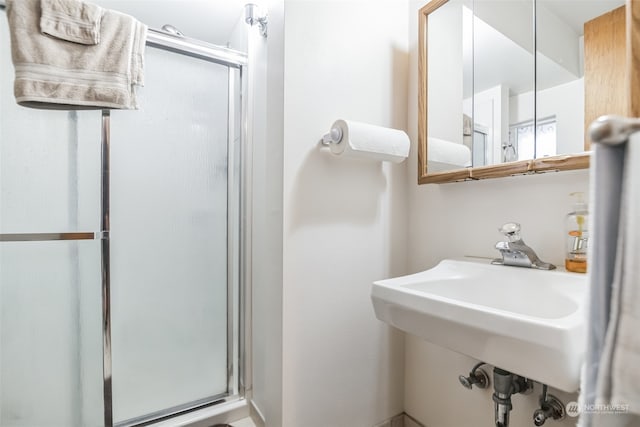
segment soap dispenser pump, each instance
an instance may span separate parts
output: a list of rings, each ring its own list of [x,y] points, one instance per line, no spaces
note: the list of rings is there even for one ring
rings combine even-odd
[[[570,194],[575,200],[572,211],[566,216],[566,248],[565,267],[567,271],[582,273],[586,273],[587,269],[588,228],[588,208],[587,203],[583,201],[584,194],[581,192],[575,192]]]

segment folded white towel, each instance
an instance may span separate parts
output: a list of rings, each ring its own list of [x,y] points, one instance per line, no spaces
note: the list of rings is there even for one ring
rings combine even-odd
[[[41,7],[40,30],[42,33],[73,42],[88,45],[94,45],[100,43],[100,24],[103,13],[103,9],[96,5],[76,0],[41,0]]]
[[[15,71],[14,94],[18,104],[34,108],[55,109],[117,108],[122,109],[137,109],[135,85],[143,85],[144,55],[147,27],[128,15],[104,9],[100,23],[100,43],[93,45],[84,45],[43,34],[38,30],[41,16],[40,0],[7,0],[6,7],[11,37],[12,55]]]

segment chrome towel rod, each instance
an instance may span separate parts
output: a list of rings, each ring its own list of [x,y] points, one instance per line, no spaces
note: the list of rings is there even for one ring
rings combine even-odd
[[[640,130],[640,118],[630,118],[614,115],[607,115],[597,118],[589,127],[589,132],[592,142],[597,143],[601,143],[609,145],[617,145],[627,141],[630,135]]]

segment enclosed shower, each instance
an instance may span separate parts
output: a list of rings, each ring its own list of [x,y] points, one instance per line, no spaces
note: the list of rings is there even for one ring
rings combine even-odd
[[[60,111],[31,109],[18,106],[14,99],[8,26],[4,11],[0,10],[0,421],[1,427],[139,426],[191,410],[232,402],[243,397],[243,254],[245,250],[243,197],[246,191],[246,94],[247,54],[187,38],[179,34],[150,30],[147,45],[145,86],[138,91],[139,111],[104,110]]]

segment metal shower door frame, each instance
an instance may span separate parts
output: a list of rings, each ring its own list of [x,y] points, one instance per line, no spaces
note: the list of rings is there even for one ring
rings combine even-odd
[[[148,30],[147,46],[157,48],[229,67],[229,121],[227,135],[228,152],[227,159],[227,176],[228,188],[227,205],[227,248],[228,258],[227,281],[227,392],[223,395],[213,396],[115,424],[118,427],[130,427],[144,425],[210,406],[237,400],[244,396],[244,331],[245,295],[244,288],[245,254],[248,249],[248,240],[243,230],[247,220],[244,195],[248,190],[248,175],[250,168],[247,163],[246,102],[245,89],[242,84],[247,65],[247,55],[242,52],[155,30]],[[110,110],[103,110],[102,133],[102,197],[101,202],[102,223],[102,287],[104,419],[105,427],[113,427],[111,344],[111,319],[109,245],[109,169],[110,131]],[[241,109],[239,144],[236,148],[234,141],[235,118],[232,110],[234,93],[233,87],[239,87]],[[238,193],[232,192],[235,172],[233,164],[236,149],[240,149],[240,173]],[[234,310],[234,257],[238,257],[239,275],[237,313]],[[237,338],[237,357],[235,357],[234,332],[236,323],[240,332]],[[235,228],[239,226],[239,241],[236,247],[233,237]],[[236,362],[238,367],[238,379],[233,376]],[[237,213],[232,214],[232,205],[238,205]],[[231,69],[239,69],[238,78]]]

